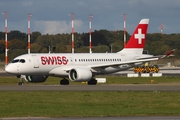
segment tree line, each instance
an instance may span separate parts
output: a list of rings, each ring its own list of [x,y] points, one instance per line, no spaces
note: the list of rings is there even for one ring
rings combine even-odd
[[[72,35],[67,33],[58,34],[52,35],[48,34],[42,35],[40,32],[36,31],[31,33],[30,37],[31,41],[31,53],[45,53],[49,52],[47,48],[50,48],[51,53],[70,53],[71,51],[71,40]],[[145,52],[150,54],[157,55],[161,55],[173,49],[176,49],[175,53],[175,57],[180,57],[180,34],[178,33],[169,34],[153,33],[148,33],[146,37]],[[124,31],[120,30],[115,31],[101,30],[96,30],[92,32],[92,52],[95,53],[113,52],[117,52],[123,49],[124,39]],[[27,33],[23,33],[17,30],[13,30],[8,33],[8,53],[9,61],[10,61],[15,57],[19,55],[27,53],[28,36]],[[88,53],[89,51],[89,33],[74,33],[74,43],[75,53]],[[5,34],[4,32],[0,32],[0,61],[4,61],[5,57]],[[130,33],[126,33],[127,37],[126,35],[127,41],[130,37]]]

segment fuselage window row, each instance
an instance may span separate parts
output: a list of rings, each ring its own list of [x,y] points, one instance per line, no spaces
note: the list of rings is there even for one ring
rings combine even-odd
[[[118,61],[118,62],[122,60],[120,59],[79,59],[79,62],[113,62],[114,60],[114,62]],[[75,61],[76,62],[77,62],[76,58]]]

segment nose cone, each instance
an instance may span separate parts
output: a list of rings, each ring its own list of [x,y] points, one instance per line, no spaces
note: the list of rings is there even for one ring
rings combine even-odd
[[[9,65],[6,66],[5,71],[8,73],[13,74],[17,74],[17,69],[14,68],[16,67],[14,67],[9,64]]]

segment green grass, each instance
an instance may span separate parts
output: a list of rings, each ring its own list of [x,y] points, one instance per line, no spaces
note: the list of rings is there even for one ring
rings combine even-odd
[[[106,78],[106,83],[104,84],[151,84],[151,80],[154,80],[154,84],[159,84],[168,83],[172,84],[173,83],[180,83],[180,77],[139,77],[135,78],[137,77],[130,78],[118,76],[98,76],[96,77],[101,77]],[[19,78],[13,77],[0,77],[0,85],[17,85],[19,81]],[[41,83],[29,83],[25,82],[25,84],[32,85],[30,84],[35,84],[52,85],[58,85],[60,80],[63,78],[49,77],[45,82]],[[70,80],[70,84],[77,84],[79,85],[83,83],[79,82],[71,82]]]
[[[11,91],[0,91],[0,118],[5,117],[66,117],[74,117],[97,116],[176,116],[180,116],[180,92],[162,92],[158,91],[146,92],[120,91],[108,92],[104,92],[100,91],[92,92],[88,91],[88,92],[83,91],[79,92],[67,92],[59,91],[61,92],[51,91],[19,91],[15,92]],[[107,84],[150,84],[150,80],[154,80],[156,84],[169,84],[176,83],[176,84],[180,83],[180,77],[165,77],[135,78],[131,78],[116,76],[97,76],[100,77],[107,77]],[[17,85],[20,79],[13,77],[0,77],[0,88],[2,84],[3,85]],[[59,83],[60,78],[49,77],[46,82],[37,84],[41,84],[48,85],[50,84],[54,85]],[[82,83],[76,82],[72,82],[69,84],[80,84]],[[25,85],[31,85],[37,83],[25,83]]]
[[[31,117],[29,116],[38,117],[74,117],[95,116],[173,116],[180,115],[180,92],[134,92],[130,91],[122,92],[116,91],[118,92],[58,92],[51,92],[36,91],[32,92],[0,92],[1,99],[0,100],[0,117]]]

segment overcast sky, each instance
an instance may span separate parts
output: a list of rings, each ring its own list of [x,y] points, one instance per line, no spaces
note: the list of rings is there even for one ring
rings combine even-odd
[[[163,32],[167,34],[176,33],[180,33],[180,0],[0,0],[0,12],[8,11],[8,31],[14,30],[18,30],[22,32],[27,32],[27,26],[28,13],[32,13],[31,20],[31,32],[38,31],[44,34],[71,33],[71,16],[69,16],[69,13],[74,13],[74,26],[75,32],[81,33],[84,32],[89,32],[89,15],[91,14],[93,15],[92,22],[92,30],[98,30],[102,29],[111,30],[123,30],[123,21],[124,23],[123,13],[127,14],[126,19],[126,24],[127,30],[131,35],[139,21],[144,18],[149,18],[150,22],[149,26],[148,33],[154,33],[160,32],[160,24],[163,24],[164,28]],[[4,26],[5,21],[4,20],[4,16],[3,13],[0,17],[0,32],[5,30]]]

